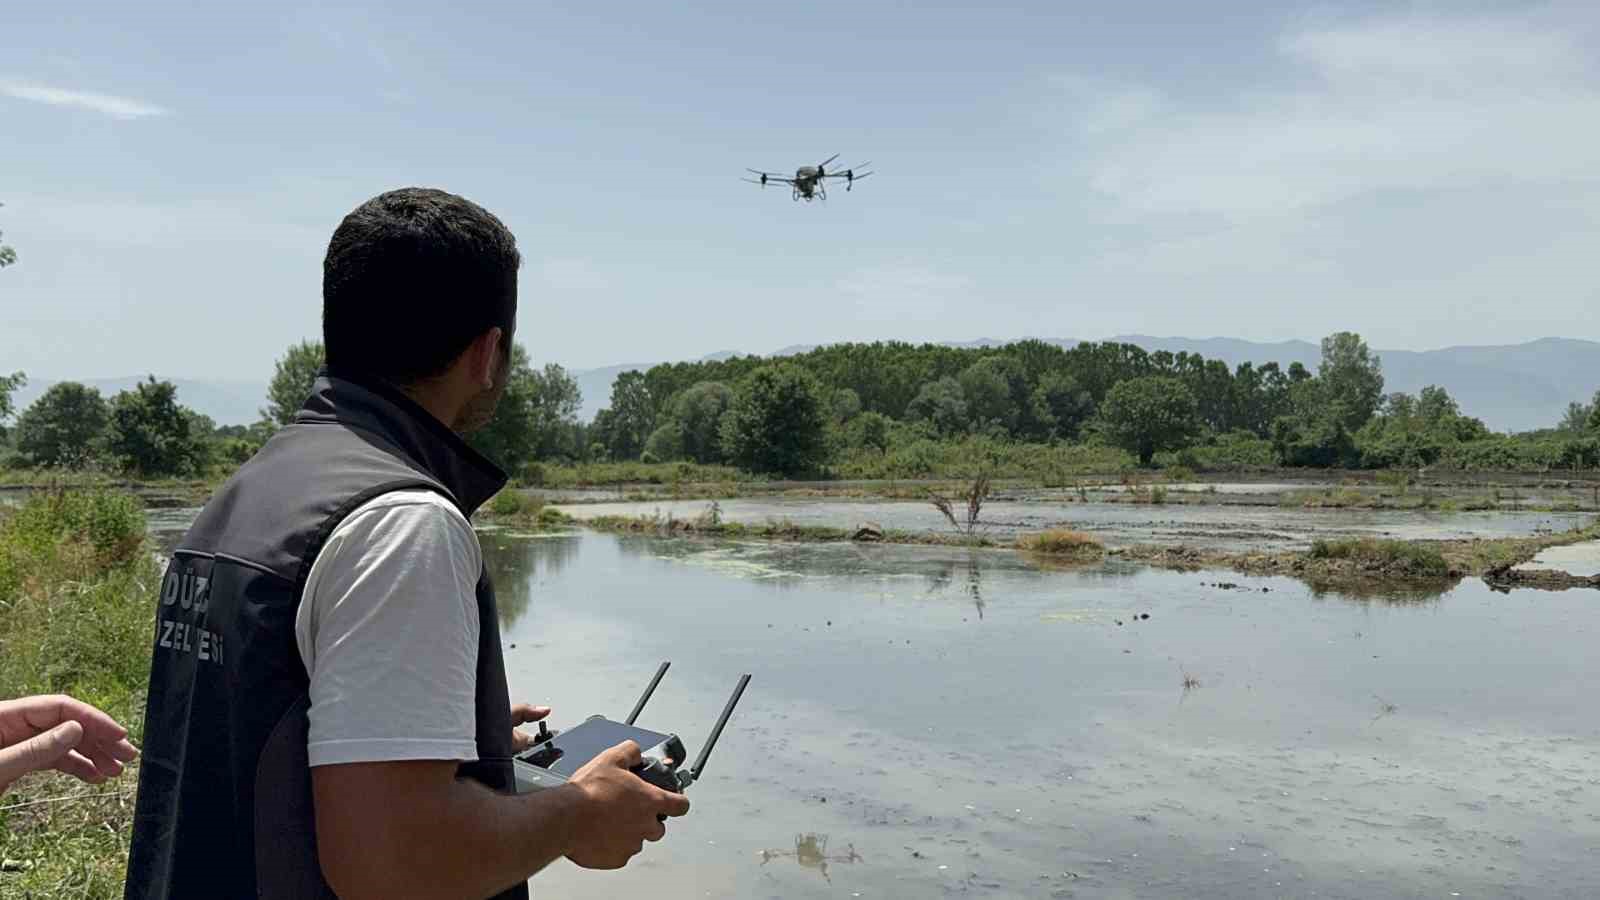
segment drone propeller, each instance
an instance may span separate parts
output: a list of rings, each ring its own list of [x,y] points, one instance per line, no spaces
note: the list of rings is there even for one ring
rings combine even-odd
[[[838,159],[840,154],[836,154],[817,166],[819,173],[824,172],[826,167]]]
[[[846,189],[848,193],[853,186],[854,181],[866,178],[874,173],[869,171],[857,174],[851,169],[846,171],[847,187]]]

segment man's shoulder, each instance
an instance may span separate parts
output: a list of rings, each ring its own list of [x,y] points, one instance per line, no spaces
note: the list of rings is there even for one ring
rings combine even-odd
[[[468,555],[475,558],[479,553],[479,543],[471,524],[453,501],[439,492],[423,488],[390,491],[368,500],[350,513],[330,535],[329,546],[364,545],[377,554],[363,553],[360,558],[371,564],[391,555],[388,551],[413,551],[423,544],[450,547],[453,556]]]
[[[470,525],[455,503],[441,492],[425,488],[406,488],[386,492],[370,499],[353,510],[347,520],[371,513],[386,511],[401,511],[423,519],[430,519],[442,515],[452,521]]]

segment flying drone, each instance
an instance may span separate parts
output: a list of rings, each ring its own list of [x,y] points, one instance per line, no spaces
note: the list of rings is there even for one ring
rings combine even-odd
[[[803,166],[797,169],[793,177],[787,177],[780,174],[751,169],[746,170],[758,177],[743,180],[766,187],[769,183],[788,184],[792,189],[792,199],[797,201],[803,199],[808,202],[820,198],[826,200],[825,183],[830,179],[845,179],[847,193],[853,186],[854,181],[867,177],[873,173],[869,171],[857,173],[856,169],[864,169],[869,163],[836,171],[829,168],[840,156],[836,154],[827,160],[814,166]]]

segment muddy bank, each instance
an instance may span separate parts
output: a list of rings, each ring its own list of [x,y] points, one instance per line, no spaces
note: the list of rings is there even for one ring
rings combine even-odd
[[[1316,543],[1310,551],[1236,553],[1183,546],[1140,545],[1108,551],[1108,555],[1174,570],[1226,569],[1252,575],[1281,575],[1326,585],[1343,583],[1384,582],[1419,583],[1433,581],[1453,584],[1467,577],[1481,577],[1492,586],[1553,588],[1600,587],[1600,575],[1573,575],[1560,571],[1519,569],[1543,550],[1600,539],[1600,525],[1555,534],[1516,538],[1445,541],[1384,541],[1368,539]]]
[[[1254,472],[1175,473],[1164,471],[1090,474],[1055,483],[1032,479],[995,479],[990,502],[1061,504],[1107,504],[1431,511],[1600,511],[1600,473],[1432,472],[1427,473],[1290,469],[1271,469]],[[963,485],[948,479],[887,479],[883,480],[682,482],[665,484],[626,484],[569,488],[523,488],[524,494],[561,505],[627,502],[657,502],[746,498],[778,501],[925,500],[932,493],[956,494]]]
[[[1251,575],[1292,577],[1325,588],[1385,584],[1447,588],[1467,577],[1483,577],[1491,584],[1511,586],[1600,586],[1600,575],[1579,577],[1559,572],[1530,572],[1514,569],[1547,548],[1560,547],[1600,538],[1600,525],[1526,537],[1452,540],[1403,540],[1362,537],[1317,540],[1306,550],[1257,550],[1235,551],[1178,544],[1144,544],[1106,549],[1090,536],[1073,532],[1072,554],[1049,553],[1041,539],[1067,532],[1033,533],[1002,540],[987,535],[886,529],[872,522],[849,528],[804,524],[781,520],[753,523],[723,521],[718,507],[710,507],[698,517],[601,515],[582,520],[581,524],[596,531],[714,539],[804,542],[861,542],[1013,549],[1041,567],[1053,568],[1079,561],[1096,561],[1104,556],[1177,571],[1229,570]]]

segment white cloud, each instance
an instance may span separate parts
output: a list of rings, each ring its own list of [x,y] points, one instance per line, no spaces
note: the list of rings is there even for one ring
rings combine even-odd
[[[1111,85],[1078,79],[1061,81],[1078,137],[1080,176],[1126,215],[1211,214],[1234,220],[1292,213],[1390,190],[1413,191],[1592,180],[1600,153],[1600,84],[1579,31],[1522,17],[1457,19],[1410,17],[1370,21],[1334,28],[1302,29],[1283,35],[1274,47],[1287,67],[1292,87],[1244,90],[1203,107],[1140,85]]]
[[[58,106],[74,107],[99,113],[118,119],[128,120],[146,117],[169,115],[169,109],[132,99],[105,94],[67,89],[33,83],[13,82],[0,83],[0,93],[18,99]]]

